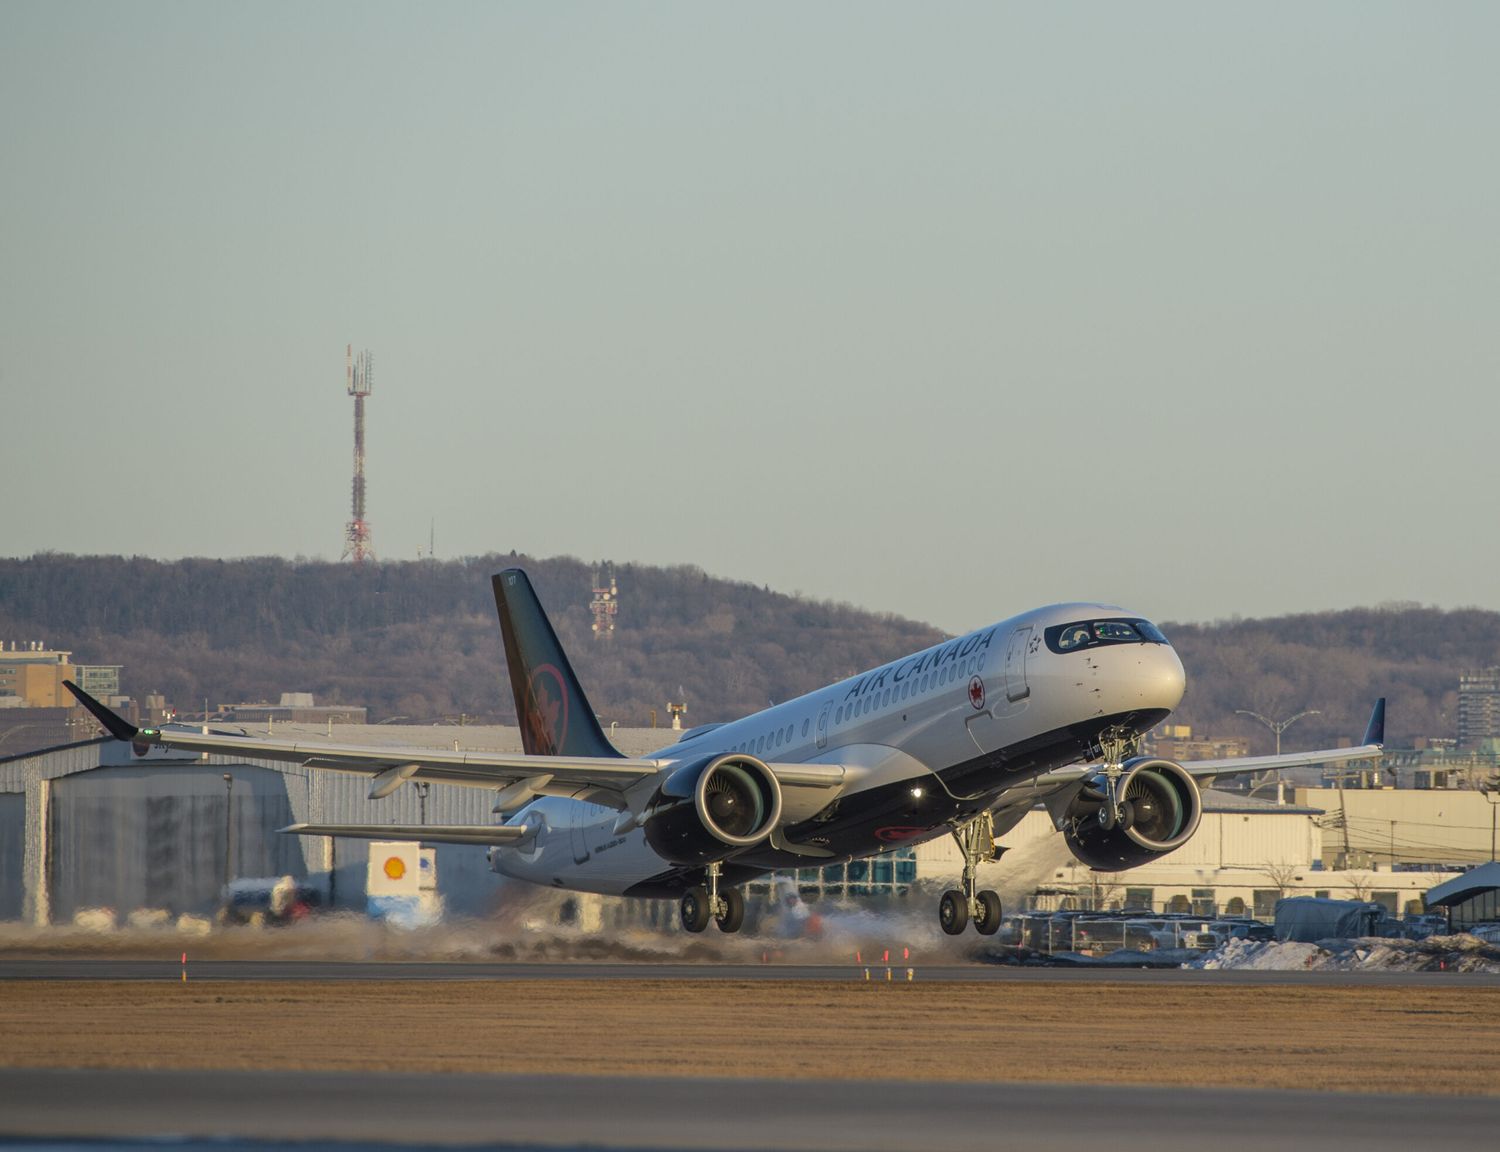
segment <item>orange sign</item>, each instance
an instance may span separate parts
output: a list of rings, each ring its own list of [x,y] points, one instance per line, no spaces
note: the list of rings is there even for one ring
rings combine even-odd
[[[403,860],[398,856],[391,856],[386,859],[383,868],[385,875],[392,880],[399,880],[403,878],[406,870],[406,866]]]

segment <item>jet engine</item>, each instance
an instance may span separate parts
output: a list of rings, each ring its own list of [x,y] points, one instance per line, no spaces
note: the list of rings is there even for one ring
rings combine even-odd
[[[1185,844],[1197,830],[1202,810],[1201,794],[1192,776],[1177,763],[1162,759],[1139,757],[1126,761],[1117,784],[1118,819],[1114,819],[1108,801],[1108,782],[1103,772],[1087,779],[1065,813],[1063,831],[1069,850],[1080,861],[1099,871],[1116,871],[1140,866]]]
[[[724,859],[763,842],[779,822],[782,809],[782,793],[777,779],[764,762],[751,756],[732,753],[678,768],[664,781],[645,809],[642,822],[648,844],[664,859],[679,864],[700,864]]]

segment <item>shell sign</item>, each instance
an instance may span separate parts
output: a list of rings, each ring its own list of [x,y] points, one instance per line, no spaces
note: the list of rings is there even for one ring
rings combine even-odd
[[[401,857],[392,855],[386,859],[383,866],[384,873],[391,880],[402,880],[406,873],[406,863]]]

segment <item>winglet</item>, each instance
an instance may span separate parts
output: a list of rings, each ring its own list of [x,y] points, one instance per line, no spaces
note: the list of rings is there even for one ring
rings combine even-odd
[[[84,691],[71,681],[66,679],[61,682],[116,740],[131,741],[137,737],[139,730]]]
[[[1376,701],[1362,741],[1362,745],[1385,745],[1385,722],[1386,698],[1382,697]]]

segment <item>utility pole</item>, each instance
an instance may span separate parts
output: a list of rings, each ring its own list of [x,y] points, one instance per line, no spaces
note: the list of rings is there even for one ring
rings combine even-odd
[[[1490,804],[1492,811],[1491,863],[1496,862],[1497,856],[1496,850],[1497,846],[1497,811],[1500,811],[1500,774],[1496,774],[1487,780],[1479,784],[1479,790]]]

